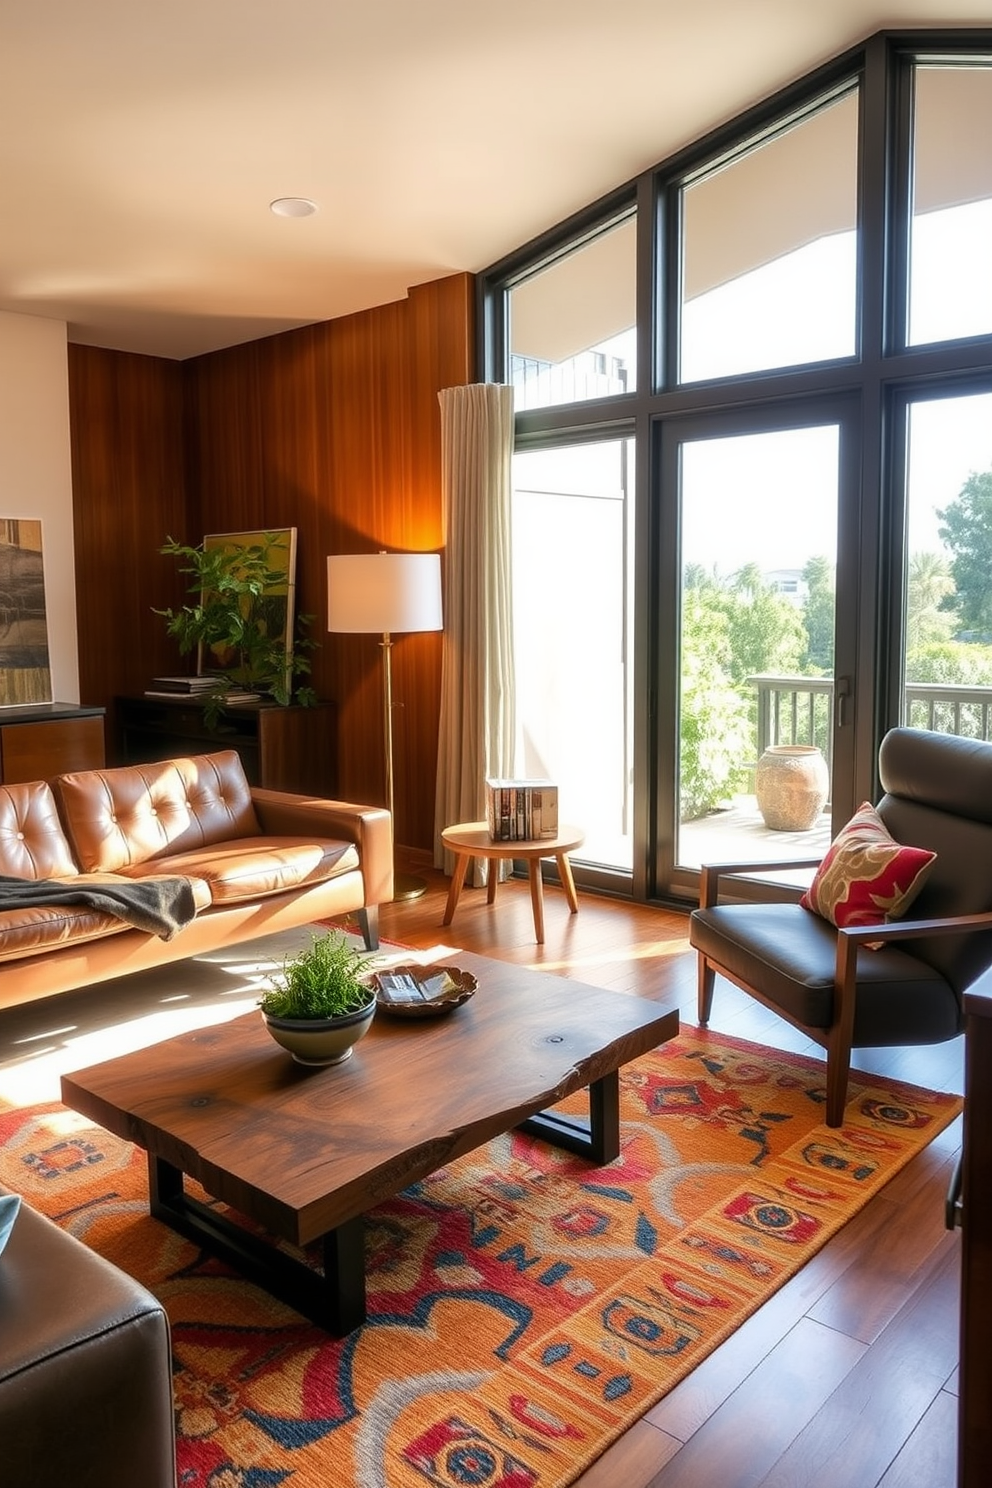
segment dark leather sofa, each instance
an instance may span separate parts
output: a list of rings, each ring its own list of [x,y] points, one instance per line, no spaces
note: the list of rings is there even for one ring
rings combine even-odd
[[[175,1488],[176,1477],[169,1325],[162,1306],[150,1292],[24,1203],[0,1259],[0,1483],[9,1488]]]

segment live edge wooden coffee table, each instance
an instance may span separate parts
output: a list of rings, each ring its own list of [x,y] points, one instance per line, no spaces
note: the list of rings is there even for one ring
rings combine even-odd
[[[460,952],[456,962],[479,980],[477,993],[457,1010],[432,1019],[398,1019],[379,1011],[369,1032],[344,1065],[321,1069],[302,1068],[272,1041],[258,1012],[192,1032],[62,1077],[63,1103],[147,1151],[151,1214],[223,1258],[337,1337],[348,1333],[366,1319],[363,1214],[453,1159],[518,1126],[601,1165],[619,1155],[619,1067],[678,1033],[678,1015],[645,1000]],[[321,1242],[323,1274],[184,1191],[184,1175],[271,1236],[299,1247]],[[545,1109],[588,1085],[589,1120]]]

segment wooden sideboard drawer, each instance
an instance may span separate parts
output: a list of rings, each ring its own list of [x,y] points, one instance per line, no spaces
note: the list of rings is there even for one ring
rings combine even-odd
[[[7,784],[50,778],[61,773],[103,767],[105,762],[104,710],[57,711],[61,705],[53,705],[46,716],[38,717],[39,709],[19,709],[0,714],[0,782]]]

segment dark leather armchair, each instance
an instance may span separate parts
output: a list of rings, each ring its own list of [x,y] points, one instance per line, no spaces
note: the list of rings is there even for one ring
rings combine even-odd
[[[176,1488],[176,1469],[169,1323],[161,1303],[141,1285],[24,1202],[0,1260],[0,1482],[10,1488],[48,1488],[67,1483],[76,1488]]]
[[[690,942],[698,952],[698,1017],[703,1025],[710,1019],[715,974],[719,972],[826,1048],[826,1121],[831,1127],[842,1124],[852,1048],[935,1043],[955,1037],[964,1030],[963,993],[992,962],[992,743],[900,727],[886,734],[879,753],[880,780],[885,794],[876,809],[895,840],[936,852],[936,860],[906,919],[886,924],[839,929],[795,902],[718,904],[728,876],[774,868],[814,866],[815,861],[713,864],[702,868],[700,906],[690,917]]]

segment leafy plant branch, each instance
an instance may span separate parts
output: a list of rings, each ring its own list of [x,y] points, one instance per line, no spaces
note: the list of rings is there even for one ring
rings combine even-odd
[[[282,1018],[313,1020],[342,1016],[366,1007],[375,997],[374,988],[362,977],[374,959],[352,948],[343,936],[333,933],[322,936],[312,935],[310,945],[285,961],[279,982],[265,992],[258,1003],[264,1012]]]
[[[154,609],[165,619],[167,633],[177,641],[181,656],[205,647],[216,663],[217,684],[205,696],[205,717],[209,727],[217,724],[225,697],[234,688],[265,693],[281,704],[313,705],[318,699],[310,686],[294,686],[294,679],[310,673],[309,651],[317,645],[307,634],[313,616],[302,614],[296,617],[294,641],[288,651],[285,630],[287,614],[287,572],[273,561],[273,553],[287,544],[279,533],[264,533],[260,542],[242,545],[191,546],[169,538],[159,551],[178,559],[180,572],[190,577],[187,592],[195,598],[178,609]]]

